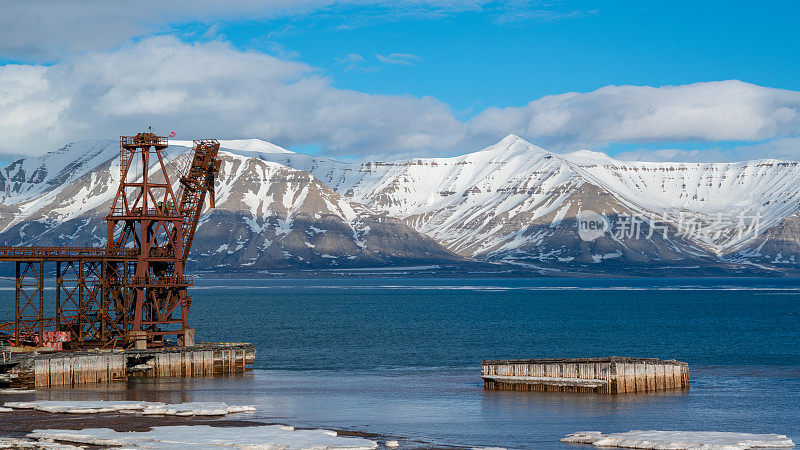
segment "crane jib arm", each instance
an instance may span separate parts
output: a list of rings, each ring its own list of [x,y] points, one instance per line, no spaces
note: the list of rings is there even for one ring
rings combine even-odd
[[[211,208],[215,207],[214,183],[221,166],[221,160],[217,157],[220,145],[218,141],[212,139],[208,140],[194,140],[192,159],[180,181],[179,209],[184,225],[183,262],[186,262],[192,242],[204,205],[206,194],[208,194]]]

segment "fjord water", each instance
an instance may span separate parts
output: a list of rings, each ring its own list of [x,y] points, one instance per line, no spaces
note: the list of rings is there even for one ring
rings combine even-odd
[[[255,404],[259,410],[251,417],[297,425],[348,428],[438,443],[523,448],[565,448],[557,440],[570,432],[594,430],[612,432],[636,429],[711,430],[785,434],[800,442],[800,279],[422,279],[384,278],[380,279],[202,280],[192,290],[192,320],[200,340],[254,343],[258,350],[254,375],[243,378],[131,382],[127,388],[45,391],[41,398],[61,398],[87,394],[174,402],[216,400],[236,404]],[[689,362],[693,386],[688,391],[624,396],[483,391],[480,376],[481,359],[605,356],[609,355],[672,358]]]

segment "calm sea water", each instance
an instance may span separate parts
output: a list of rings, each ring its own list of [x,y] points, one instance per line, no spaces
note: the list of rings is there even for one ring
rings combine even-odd
[[[114,387],[40,391],[39,398],[132,398],[173,402],[215,400],[238,404],[256,404],[260,409],[250,417],[300,425],[350,428],[438,443],[523,448],[566,448],[557,440],[570,432],[593,430],[608,432],[642,429],[719,430],[785,434],[800,441],[800,279],[565,279],[457,280],[388,278],[355,280],[202,280],[193,289],[193,321],[199,340],[255,343],[258,350],[254,375],[235,379],[144,381]],[[576,357],[607,355],[673,358],[689,362],[693,387],[685,392],[618,396],[495,392],[482,391],[480,360],[502,358]],[[13,292],[5,291],[6,303],[13,301]]]

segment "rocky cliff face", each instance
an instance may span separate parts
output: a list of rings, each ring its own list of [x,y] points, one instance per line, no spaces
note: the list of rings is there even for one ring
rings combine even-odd
[[[795,214],[784,219],[777,225],[768,229],[757,238],[749,242],[740,249],[727,255],[727,259],[734,261],[760,265],[760,266],[790,269],[796,269],[800,260],[800,215]]]

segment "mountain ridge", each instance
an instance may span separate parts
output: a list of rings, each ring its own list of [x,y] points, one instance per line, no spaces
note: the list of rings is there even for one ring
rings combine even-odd
[[[292,152],[262,140],[222,140],[220,153],[224,160],[218,188],[218,208],[204,216],[197,236],[208,234],[207,246],[197,247],[195,264],[205,267],[237,267],[242,269],[305,268],[446,261],[549,267],[556,271],[622,271],[629,267],[715,265],[735,270],[766,263],[767,270],[793,270],[800,259],[796,222],[800,168],[797,162],[776,160],[730,163],[678,163],[623,161],[587,150],[564,154],[551,153],[512,134],[492,146],[459,156],[351,163]],[[0,171],[0,240],[15,245],[29,243],[31,236],[49,236],[54,246],[67,241],[99,244],[92,222],[103,215],[104,202],[116,186],[119,169],[114,160],[119,151],[117,141],[92,140],[73,143],[47,155],[15,161]],[[588,209],[599,213],[615,228],[625,224],[625,217],[637,218],[643,237],[615,236],[611,229],[597,240],[587,241],[579,237],[577,217]],[[754,214],[761,214],[763,229],[744,236],[734,223],[721,226],[720,215]],[[171,171],[177,171],[191,141],[173,141],[165,153]],[[689,233],[683,215],[715,233],[695,236]],[[234,239],[211,231],[213,227],[238,231]],[[322,240],[311,229],[337,229]],[[302,224],[302,228],[283,233],[287,223]],[[261,243],[248,247],[243,240]]]

